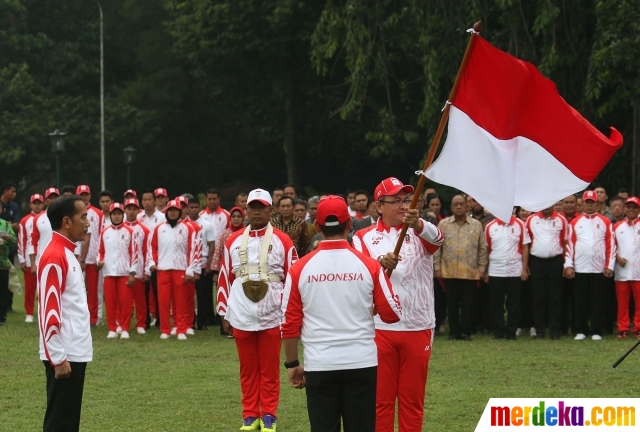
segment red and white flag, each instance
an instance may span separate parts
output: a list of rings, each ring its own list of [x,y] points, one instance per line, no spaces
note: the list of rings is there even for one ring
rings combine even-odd
[[[586,188],[605,166],[618,148],[622,147],[622,135],[612,127],[610,139],[606,137],[586,120],[559,95],[554,83],[543,76],[532,64],[518,59],[494,47],[478,35],[474,34],[475,41],[450,110],[447,139],[439,157],[427,171],[426,176],[436,182],[454,187],[468,193],[498,218],[505,221],[510,220],[513,206],[517,205],[531,211],[539,211],[570,195]]]

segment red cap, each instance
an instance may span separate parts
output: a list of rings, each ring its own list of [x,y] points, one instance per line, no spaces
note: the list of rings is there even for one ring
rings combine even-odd
[[[584,192],[582,198],[583,201],[589,200],[598,201],[598,197],[596,192],[593,190],[588,190]]]
[[[640,200],[638,197],[632,196],[625,201],[625,204],[634,204],[639,207],[640,207]]]
[[[30,203],[34,203],[33,202],[38,200],[42,202],[44,202],[43,196],[39,194],[35,194],[30,197]]]
[[[57,188],[52,188],[54,187],[47,189],[45,192],[45,198],[48,198],[51,194],[55,194],[59,196],[60,194]]]
[[[350,217],[346,202],[343,198],[333,195],[329,195],[319,200],[316,219],[319,225],[324,226],[336,226],[346,222],[350,219]],[[329,216],[333,216],[337,218],[337,221],[333,221],[327,222],[326,220]]]
[[[88,185],[81,185],[77,187],[76,191],[76,195],[80,195],[82,193],[89,193],[90,195],[90,189]]]
[[[123,212],[124,214],[124,208],[122,204],[115,202],[111,204],[109,212],[111,213],[112,212],[117,209]]]
[[[169,209],[170,208],[175,208],[181,210],[181,206],[179,202],[176,200],[170,200],[167,204],[165,211]]]
[[[175,198],[175,201],[179,203],[180,204],[180,208],[184,208],[183,205],[186,207],[187,205],[188,207],[188,200],[186,197],[182,196],[179,196]]]
[[[162,196],[168,197],[168,194],[166,189],[162,188],[157,188],[154,192],[155,197]]]
[[[138,208],[138,209],[140,208],[138,200],[134,198],[130,198],[130,199],[125,200],[125,204],[124,207],[126,207],[130,205],[132,205]]]
[[[137,194],[135,190],[129,189],[128,190],[124,192],[124,194],[125,198],[128,194],[132,194],[133,196],[137,198]]]
[[[409,193],[413,192],[414,190],[413,186],[409,185],[404,185],[401,181],[394,177],[390,177],[382,181],[376,188],[374,194],[374,200],[378,201],[381,197],[386,196],[391,196],[396,194],[402,191]]]

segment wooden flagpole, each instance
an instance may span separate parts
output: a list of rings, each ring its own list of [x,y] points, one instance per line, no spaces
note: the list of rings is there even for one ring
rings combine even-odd
[[[469,41],[455,80],[449,97],[445,105],[442,116],[424,165],[423,172],[425,172],[431,165],[440,142],[446,124],[449,116],[451,103],[456,96],[462,74],[466,66],[470,54],[475,41],[473,34]],[[425,175],[420,175],[410,207],[410,209],[415,209],[424,185],[426,179]],[[403,226],[393,253],[398,256],[408,228],[408,224],[403,224]],[[473,29],[475,33],[480,33],[482,26],[481,20],[474,24]],[[387,269],[387,274],[390,278],[393,269]]]

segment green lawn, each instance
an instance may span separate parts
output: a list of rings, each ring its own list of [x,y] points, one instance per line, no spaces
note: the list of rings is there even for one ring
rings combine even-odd
[[[88,366],[83,405],[82,430],[90,431],[236,431],[241,423],[241,413],[237,355],[233,341],[217,335],[217,331],[201,332],[185,341],[161,341],[155,329],[143,336],[132,333],[130,340],[106,340],[106,328],[102,326],[94,332],[94,361]],[[489,397],[640,397],[637,375],[640,365],[640,351],[631,355],[615,370],[610,365],[633,344],[633,340],[619,341],[610,336],[599,342],[589,340],[578,342],[565,338],[560,341],[519,339],[515,341],[495,341],[488,337],[476,336],[472,342],[448,341],[444,335],[435,339],[428,380],[424,431],[473,431]],[[30,431],[40,429],[45,406],[45,384],[44,369],[38,358],[37,324],[25,324],[21,297],[14,301],[17,312],[8,316],[7,324],[0,328],[0,403],[2,407],[0,431]],[[309,431],[304,392],[289,388],[283,367],[278,431]]]

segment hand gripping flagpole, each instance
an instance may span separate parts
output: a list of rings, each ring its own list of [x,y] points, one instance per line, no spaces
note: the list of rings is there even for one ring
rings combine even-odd
[[[419,171],[420,175],[410,207],[410,209],[415,209],[424,185],[425,179],[425,174],[427,170],[431,165],[438,147],[446,124],[449,116],[451,104],[455,97],[458,89],[460,80],[467,63],[470,54],[475,41],[474,34],[479,34],[482,28],[482,23],[479,21],[474,24],[473,28],[468,30],[472,34],[469,41],[455,80],[448,100],[444,107],[441,119],[427,156],[423,170]],[[393,253],[398,256],[408,228],[406,222],[403,226]],[[387,274],[390,278],[393,269],[387,269]]]

